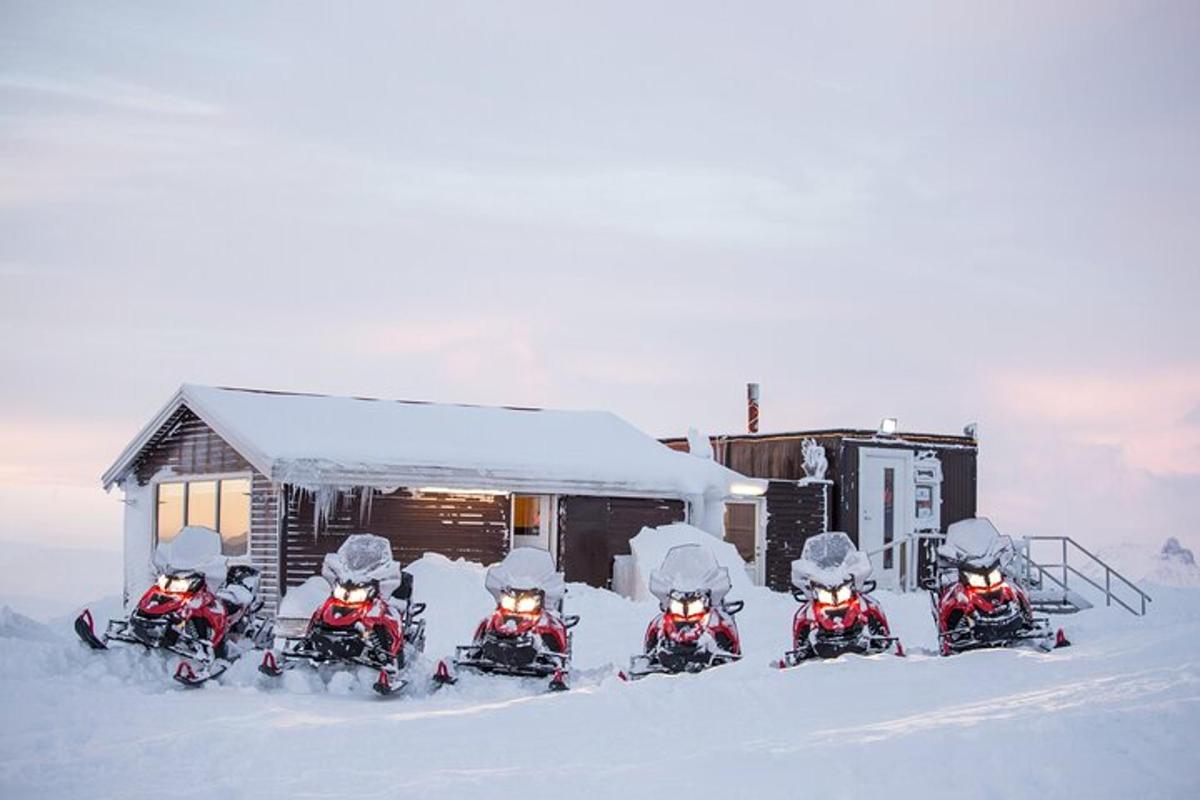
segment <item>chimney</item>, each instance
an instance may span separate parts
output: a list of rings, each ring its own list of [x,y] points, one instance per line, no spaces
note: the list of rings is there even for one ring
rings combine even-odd
[[[757,433],[759,428],[759,383],[747,383],[747,389],[748,411],[748,429],[749,433]]]

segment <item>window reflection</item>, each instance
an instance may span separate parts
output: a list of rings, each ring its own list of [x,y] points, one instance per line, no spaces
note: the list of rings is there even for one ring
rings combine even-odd
[[[168,541],[178,534],[184,523],[184,483],[162,483],[157,488],[157,506],[156,529],[159,542]]]
[[[222,540],[222,554],[227,555],[242,555],[246,553],[250,528],[250,510],[251,488],[249,479],[230,479],[220,481],[219,530]]]
[[[216,502],[217,496],[217,481],[199,481],[187,483],[187,525],[205,527],[217,530]]]

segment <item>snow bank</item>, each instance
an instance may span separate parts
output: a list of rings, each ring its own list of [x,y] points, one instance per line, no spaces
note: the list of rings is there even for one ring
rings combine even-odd
[[[307,622],[319,606],[330,596],[332,587],[326,579],[318,575],[314,575],[298,586],[293,587],[287,590],[279,604],[277,616],[281,619],[299,619]]]
[[[59,637],[46,625],[14,611],[9,606],[0,607],[0,638],[21,639],[35,641],[53,641]]]
[[[649,588],[650,573],[662,565],[669,550],[676,546],[688,544],[702,545],[710,551],[718,564],[727,568],[732,585],[733,599],[737,599],[753,588],[744,562],[733,545],[693,526],[683,523],[677,523],[655,528],[644,528],[629,542],[633,561],[630,597],[636,601],[654,600]]]

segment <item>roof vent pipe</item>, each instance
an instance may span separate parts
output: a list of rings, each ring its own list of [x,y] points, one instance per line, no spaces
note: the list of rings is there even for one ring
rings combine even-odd
[[[759,400],[760,392],[758,383],[747,383],[747,390],[748,412],[748,431],[752,434],[757,433],[759,429]]]

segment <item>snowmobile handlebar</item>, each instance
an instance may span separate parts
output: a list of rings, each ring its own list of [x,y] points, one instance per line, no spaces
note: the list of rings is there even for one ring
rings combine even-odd
[[[726,612],[734,616],[742,610],[743,610],[745,603],[741,600],[722,603],[722,609]]]
[[[427,604],[423,602],[419,602],[415,603],[412,603],[409,609],[408,615],[409,619],[414,619],[420,615],[426,610]]]
[[[580,615],[565,615],[562,619],[562,621],[564,628],[569,629],[574,627],[580,622]]]

